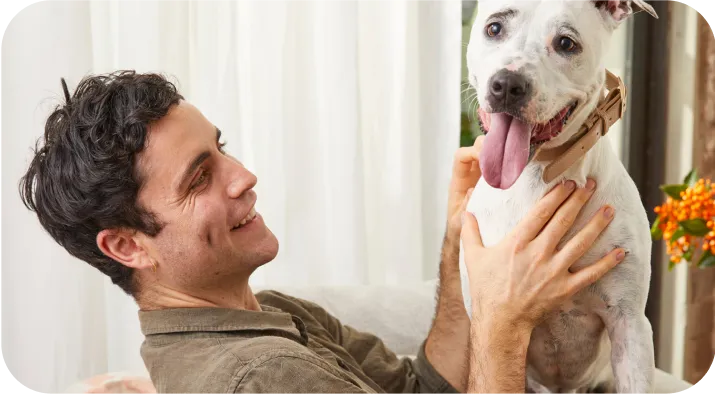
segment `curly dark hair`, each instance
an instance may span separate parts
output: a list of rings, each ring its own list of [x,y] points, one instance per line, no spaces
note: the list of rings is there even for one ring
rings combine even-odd
[[[97,234],[104,229],[118,228],[131,229],[154,236],[161,231],[162,225],[154,214],[140,206],[137,201],[138,192],[142,186],[142,175],[137,168],[137,154],[143,150],[147,141],[148,126],[166,115],[170,108],[183,99],[175,85],[159,74],[139,74],[132,70],[123,70],[104,75],[90,75],[82,79],[71,98],[63,78],[62,83],[66,102],[56,107],[45,123],[44,144],[38,139],[30,166],[19,185],[21,198],[26,207],[35,212],[46,231],[73,256],[85,261],[106,275],[127,294],[134,296],[137,289],[133,276],[133,270],[103,254],[96,243]]]

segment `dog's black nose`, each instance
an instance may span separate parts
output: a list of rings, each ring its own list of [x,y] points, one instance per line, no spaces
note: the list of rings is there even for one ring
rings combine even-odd
[[[503,69],[493,75],[489,83],[489,93],[487,97],[490,102],[491,107],[496,111],[517,111],[526,103],[531,93],[531,88],[529,82],[526,77],[518,73]]]

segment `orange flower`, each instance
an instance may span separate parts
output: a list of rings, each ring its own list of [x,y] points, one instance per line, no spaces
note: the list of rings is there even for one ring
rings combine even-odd
[[[680,193],[681,200],[676,200],[668,196],[663,204],[655,208],[654,212],[658,214],[659,224],[658,228],[662,232],[666,245],[666,251],[672,263],[679,263],[690,249],[697,247],[715,254],[715,187],[710,180],[699,179],[695,184]],[[702,219],[706,221],[706,226],[710,230],[704,237],[695,237],[691,235],[685,234],[676,239],[672,239],[680,226],[680,222],[695,219]]]

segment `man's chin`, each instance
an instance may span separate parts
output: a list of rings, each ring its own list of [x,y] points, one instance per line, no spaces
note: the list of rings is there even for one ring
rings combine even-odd
[[[274,260],[278,253],[279,249],[279,242],[273,233],[266,227],[266,236],[257,244],[255,246],[252,251],[253,258],[251,259],[253,262],[253,269],[257,268]]]

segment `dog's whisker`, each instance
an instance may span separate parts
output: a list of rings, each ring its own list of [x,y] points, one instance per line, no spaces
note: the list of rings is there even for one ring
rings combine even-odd
[[[464,104],[470,102],[477,96],[476,93],[469,94],[471,95],[466,96],[462,102]]]
[[[478,99],[476,94],[475,94],[469,109],[469,114],[472,114],[473,111],[473,117],[474,119],[478,119]],[[471,108],[473,105],[473,109]]]
[[[477,118],[476,117],[477,99],[476,94],[475,94],[468,105],[467,112],[469,120],[472,121]],[[474,109],[471,108],[474,107]]]

